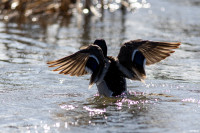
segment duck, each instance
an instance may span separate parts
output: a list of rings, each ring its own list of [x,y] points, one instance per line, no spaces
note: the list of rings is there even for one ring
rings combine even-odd
[[[91,88],[93,84],[96,84],[98,91],[99,95],[110,97],[115,97],[128,94],[127,90],[127,86],[126,79],[137,80],[143,82],[146,77],[145,67],[159,62],[165,59],[175,52],[174,49],[178,49],[181,44],[180,42],[162,42],[145,40],[139,39],[126,42],[120,47],[119,53],[117,57],[107,56],[107,47],[106,43],[104,39],[96,39],[93,43],[87,46],[79,48],[80,50],[72,54],[57,60],[46,62],[51,67],[58,67],[52,71],[60,71],[59,74],[74,76],[82,76],[87,74],[91,74],[89,84],[89,88]]]

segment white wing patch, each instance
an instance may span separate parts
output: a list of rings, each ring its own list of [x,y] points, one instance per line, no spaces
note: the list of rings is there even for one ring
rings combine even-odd
[[[132,60],[130,61],[133,61],[135,56],[135,53],[139,50],[135,49],[137,50],[134,50],[132,54],[132,59],[131,57]]]
[[[135,49],[137,50],[134,50],[132,54],[132,59],[131,57],[132,61],[133,61],[135,57],[136,52],[140,50]],[[143,67],[145,70],[146,62],[146,57],[143,62]]]
[[[89,55],[89,57],[91,57],[95,59],[98,64],[99,64],[99,61],[95,55]]]
[[[88,56],[96,60],[96,61],[99,65],[99,61],[95,55],[90,55]],[[91,69],[86,66],[85,69],[88,73],[92,74],[93,72]]]
[[[141,82],[145,83],[143,79],[146,77],[141,77],[137,70],[135,69],[137,68],[132,67],[132,69],[136,74],[139,78]],[[135,49],[137,50],[134,50],[132,54],[131,60],[133,63],[135,56],[136,52],[140,50]],[[145,71],[146,62],[146,58],[144,56],[143,64],[143,68]]]

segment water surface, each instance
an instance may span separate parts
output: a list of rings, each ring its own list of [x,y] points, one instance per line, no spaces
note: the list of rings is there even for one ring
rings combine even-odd
[[[151,7],[138,9],[133,12],[124,12],[120,10],[111,13],[105,10],[104,16],[100,18],[93,16],[82,16],[74,15],[68,22],[60,19],[48,25],[34,24],[27,24],[19,25],[16,23],[7,23],[0,21],[0,123],[0,131],[3,132],[88,132],[180,132],[200,132],[200,83],[199,79],[200,75],[200,16],[200,3],[196,0],[184,0],[180,1],[170,0],[149,0]],[[158,41],[178,41],[182,42],[181,47],[170,57],[158,64],[146,67],[147,75],[147,79],[145,84],[135,81],[132,82],[128,81],[128,89],[132,95],[125,98],[104,98],[98,96],[96,86],[88,90],[89,79],[89,75],[84,76],[79,78],[57,74],[47,67],[46,61],[57,59],[75,52],[82,46],[93,42],[97,38],[104,38],[108,45],[108,54],[116,57],[123,42],[130,40],[139,38]]]

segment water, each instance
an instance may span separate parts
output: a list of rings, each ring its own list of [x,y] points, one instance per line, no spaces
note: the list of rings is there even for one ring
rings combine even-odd
[[[146,132],[187,132],[192,133],[200,132],[200,121],[199,117],[200,113],[200,51],[200,2],[197,0],[184,0],[180,1],[170,0],[148,0],[152,7],[138,9],[131,13],[118,11],[111,13],[106,11],[103,18],[85,16],[83,17],[77,15],[73,17],[68,21],[60,19],[47,25],[33,24],[19,25],[15,23],[8,23],[0,22],[0,108],[0,132],[88,132]],[[47,67],[46,61],[57,59],[75,52],[82,46],[93,42],[97,38],[104,38],[108,44],[109,55],[116,56],[122,43],[128,40],[139,38],[160,41],[178,41],[182,42],[181,47],[170,57],[158,64],[146,67],[147,73],[147,79],[145,84],[138,82],[132,82],[128,81],[128,86],[131,96],[124,98],[102,98],[96,95],[97,91],[95,86],[88,90],[89,79],[89,75],[77,78],[57,74]]]

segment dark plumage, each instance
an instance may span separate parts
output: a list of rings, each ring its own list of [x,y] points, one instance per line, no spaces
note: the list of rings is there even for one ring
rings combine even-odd
[[[122,94],[127,92],[126,81],[125,77],[132,80],[136,80],[143,81],[146,77],[145,69],[145,65],[149,65],[154,64],[164,59],[174,52],[172,49],[175,49],[179,47],[180,43],[160,42],[156,42],[144,40],[135,40],[124,43],[120,50],[119,54],[116,58],[107,56],[107,48],[105,40],[101,39],[98,39],[93,42],[95,43],[83,48],[79,51],[73,54],[58,60],[49,62],[46,64],[52,64],[48,67],[59,67],[53,71],[60,71],[59,75],[60,74],[65,74],[65,75],[69,74],[72,76],[81,76],[91,72],[90,84],[90,88],[95,82],[98,89],[99,94],[110,97],[114,96],[118,96]]]

